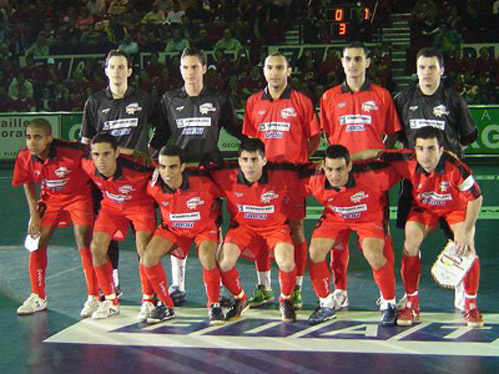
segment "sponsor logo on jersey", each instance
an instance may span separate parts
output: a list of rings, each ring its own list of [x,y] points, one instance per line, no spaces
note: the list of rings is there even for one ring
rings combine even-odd
[[[284,131],[289,132],[290,130],[290,123],[286,122],[264,122],[259,125],[259,132],[276,131],[282,132]]]
[[[371,125],[372,119],[371,115],[343,115],[339,117],[339,121],[340,125],[346,125],[345,131],[349,132],[364,131],[366,129],[365,125]]]
[[[211,125],[211,118],[209,117],[192,117],[188,118],[176,119],[177,128],[196,127],[210,127]]]
[[[35,176],[39,177],[41,173],[41,171],[39,170],[35,170],[34,172]]]
[[[106,121],[104,122],[103,131],[108,131],[117,129],[128,128],[137,127],[138,125],[138,118],[127,118],[125,119],[121,119]]]
[[[200,212],[194,212],[190,213],[179,213],[173,214],[175,213],[170,213],[170,220],[173,221],[184,221],[182,222],[191,221],[197,221],[201,220],[201,216]]]
[[[269,131],[265,133],[264,138],[267,139],[282,139],[284,135],[284,133],[283,132],[275,131]]]
[[[416,106],[410,106],[409,109],[411,111],[416,111],[418,108],[417,104]]]
[[[344,207],[328,205],[328,207],[340,217],[342,218],[349,219],[361,217],[360,216],[361,213],[367,211],[367,205],[365,204],[361,204],[359,205]]]
[[[336,106],[339,108],[344,108],[346,105],[346,103],[340,103]]]
[[[249,213],[266,214],[270,214],[275,213],[275,207],[274,205],[264,206],[246,205],[242,204],[238,204],[238,208],[239,212],[244,213]]]
[[[448,190],[450,186],[450,182],[448,181],[442,181],[439,185],[441,191],[443,192],[447,192],[447,190]]]
[[[185,107],[186,106],[181,106],[174,108],[178,111],[182,111]]]
[[[132,196],[117,194],[112,193],[108,191],[104,191],[104,194],[112,201],[119,204],[123,204],[124,203],[128,200],[132,199]]]
[[[94,181],[95,184],[99,187],[103,186],[101,185],[103,184],[97,181]]]
[[[55,180],[51,180],[47,179],[43,181],[43,185],[48,189],[49,189],[53,192],[59,191],[63,190],[64,186],[69,182],[69,178],[65,178],[63,179]]]
[[[418,129],[429,126],[437,128],[444,131],[446,122],[444,121],[439,120],[421,119],[410,119],[409,124],[411,129]]]
[[[264,109],[261,110],[257,112],[259,113],[256,113],[260,116],[263,116],[266,112],[266,110]]]
[[[449,114],[449,112],[445,105],[443,105],[443,104],[433,108],[433,114],[437,117],[441,117]]]
[[[244,196],[244,193],[240,192],[234,192],[234,196],[237,198],[240,198]]]
[[[417,199],[422,201],[423,204],[434,205],[442,206],[446,204],[447,201],[451,201],[452,199],[452,195],[450,194],[440,194],[434,191],[429,191],[431,192],[425,192],[418,194]]]
[[[182,129],[182,135],[202,135],[204,132],[204,128],[202,127],[196,127],[192,128],[186,128]]]
[[[289,118],[290,117],[297,117],[297,115],[296,110],[292,107],[288,107],[290,108],[286,108],[282,109],[280,113],[282,118],[285,119]]]
[[[243,215],[245,219],[251,219],[262,220],[266,220],[268,216],[265,214],[260,214],[248,213],[244,213],[244,215]]]
[[[205,103],[201,105],[200,105],[199,109],[201,114],[207,115],[209,112],[215,112],[216,110],[216,109],[212,103]]]
[[[362,103],[361,107],[362,111],[369,112],[374,110],[375,111],[379,110],[375,102],[373,101],[368,101],[363,103]]]
[[[124,186],[120,186],[118,190],[119,190],[119,192],[123,194],[127,194],[135,190],[135,188],[131,185],[122,185]]]
[[[169,202],[168,201],[164,201],[160,203],[164,206],[164,207],[169,206]]]
[[[67,175],[71,172],[68,168],[64,167],[60,167],[54,171],[57,176],[61,178],[65,177]]]
[[[194,223],[192,222],[173,222],[171,223],[172,227],[177,228],[192,228],[194,227]]]
[[[125,110],[127,114],[132,115],[133,115],[137,112],[142,110],[142,107],[138,104],[140,103],[135,102],[126,106]]]
[[[261,201],[266,204],[270,202],[270,201],[278,198],[280,196],[273,191],[267,191],[261,195]]]
[[[197,207],[205,204],[204,200],[203,199],[202,201],[200,197],[193,197],[186,202],[187,207],[192,210],[192,209],[196,209]]]
[[[354,194],[355,195],[350,196],[350,200],[354,203],[359,203],[360,201],[369,197],[370,196],[363,191],[361,191]]]
[[[125,128],[123,129],[118,129],[110,131],[110,134],[115,137],[125,136],[131,134],[131,129],[129,128]]]

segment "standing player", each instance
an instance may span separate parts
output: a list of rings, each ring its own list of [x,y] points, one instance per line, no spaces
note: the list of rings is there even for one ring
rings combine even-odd
[[[28,233],[32,238],[39,237],[38,248],[29,254],[29,269],[32,287],[32,293],[24,303],[18,308],[17,313],[21,315],[30,314],[47,309],[47,300],[45,290],[45,285],[47,262],[47,247],[61,217],[69,214],[74,225],[74,235],[82,260],[82,264],[87,284],[88,298],[80,314],[84,318],[88,317],[97,309],[98,301],[98,286],[96,277],[93,269],[90,245],[93,221],[93,214],[89,207],[92,203],[90,181],[81,166],[81,160],[86,153],[85,147],[77,143],[64,141],[53,138],[50,123],[44,119],[39,118],[31,120],[26,129],[26,147],[19,152],[15,165],[12,184],[16,186],[23,185],[30,214]],[[35,183],[41,183],[40,199],[37,204]]]
[[[308,157],[316,151],[320,142],[320,126],[311,100],[303,94],[291,88],[288,84],[288,78],[293,70],[285,56],[277,52],[266,57],[263,70],[268,86],[262,91],[252,95],[248,100],[245,112],[243,126],[243,133],[248,136],[261,139],[265,143],[267,161],[274,163],[284,163],[293,164],[297,167],[308,162]],[[303,305],[301,294],[301,288],[307,260],[307,249],[304,232],[305,202],[304,196],[297,194],[292,194],[289,206],[290,210],[288,215],[295,252],[295,259],[297,267],[297,283],[293,295],[293,303],[296,309],[301,309]],[[262,250],[256,260],[258,279],[258,284],[249,300],[250,307],[256,307],[274,301],[274,295],[271,288],[270,261],[267,250]]]
[[[98,133],[104,132],[112,135],[116,138],[121,154],[132,154],[135,149],[144,153],[148,153],[148,125],[151,121],[154,110],[154,104],[151,96],[147,93],[129,86],[128,80],[132,73],[133,60],[124,51],[112,50],[107,55],[104,70],[109,82],[108,87],[90,96],[85,103],[81,131],[82,143],[89,144],[92,138]],[[119,249],[116,241],[112,241],[109,253],[113,266],[113,274],[116,286],[120,295],[118,271]],[[95,204],[102,198],[97,194]],[[150,154],[155,149],[149,149]]]
[[[150,144],[154,148],[159,149],[168,141],[172,144],[180,147],[184,152],[185,162],[207,163],[220,160],[221,156],[218,147],[219,134],[222,127],[238,139],[242,139],[241,126],[241,121],[235,112],[231,101],[227,95],[217,90],[204,85],[203,79],[207,69],[206,58],[203,52],[194,48],[186,48],[182,53],[180,61],[180,70],[184,83],[183,87],[172,91],[168,91],[163,95],[158,113],[158,124]],[[182,305],[186,300],[185,283],[185,267],[186,259],[181,260],[172,255],[172,285],[170,289],[170,293],[176,305]]]
[[[476,301],[480,275],[480,267],[474,244],[475,228],[483,200],[480,189],[469,168],[452,154],[444,151],[445,138],[442,131],[432,126],[426,126],[414,133],[415,151],[404,150],[383,152],[379,157],[394,167],[400,175],[408,180],[412,187],[412,205],[405,226],[404,257],[402,276],[407,297],[406,305],[400,313],[396,324],[405,326],[412,325],[419,317],[419,308],[418,285],[421,274],[420,249],[424,238],[435,228],[439,218],[444,217],[453,232],[457,255],[473,255],[475,259],[463,281],[465,293],[464,302],[464,317],[469,327],[483,327],[483,319],[478,309]]]
[[[327,255],[337,243],[339,238],[347,237],[351,231],[357,231],[363,254],[372,269],[374,279],[382,296],[381,310],[383,314],[380,324],[384,326],[394,326],[396,318],[394,263],[393,251],[385,248],[386,230],[384,212],[386,208],[385,194],[400,178],[395,171],[385,164],[370,162],[353,166],[348,151],[343,145],[332,145],[326,150],[321,171],[305,170],[304,181],[306,193],[314,196],[325,208],[323,213],[313,232],[310,248],[309,274],[316,293],[320,300],[319,307],[308,317],[311,324],[321,323],[335,317],[335,301],[329,288],[330,280],[330,270],[325,260]]]
[[[400,139],[406,148],[413,149],[415,142],[414,138],[418,129],[429,126],[438,128],[443,131],[444,138],[442,144],[445,150],[450,151],[462,159],[465,147],[477,140],[478,132],[466,103],[455,90],[441,80],[444,73],[444,62],[442,53],[438,50],[433,48],[423,48],[418,53],[416,59],[418,84],[404,90],[395,97],[395,105],[403,125],[403,130],[400,134]],[[397,212],[397,227],[404,228],[406,219],[411,203],[411,184],[403,180]],[[462,283],[456,288],[455,301],[455,308],[464,312],[464,291]],[[448,236],[452,236],[445,221],[441,222],[444,230]],[[402,259],[402,269],[405,265],[405,255]]]
[[[294,171],[273,169],[270,165],[266,166],[265,147],[262,141],[258,139],[249,139],[242,142],[239,149],[238,165],[213,171],[213,178],[225,193],[231,218],[231,223],[227,232],[219,258],[219,265],[223,284],[235,297],[235,302],[226,315],[227,320],[239,318],[241,314],[247,307],[247,298],[241,284],[240,277],[235,265],[239,257],[249,251],[261,251],[263,247],[269,251],[273,251],[279,270],[279,277],[281,288],[281,293],[279,298],[282,321],[296,321],[296,313],[291,299],[296,282],[296,269],[294,257],[294,251],[289,227],[286,223],[287,203],[291,192],[286,182]]]
[[[173,302],[167,291],[167,279],[160,261],[163,256],[174,251],[179,258],[184,258],[188,253],[193,242],[196,244],[200,261],[203,269],[203,278],[208,299],[209,317],[210,324],[222,324],[225,320],[220,304],[220,275],[216,260],[219,235],[219,230],[216,221],[218,217],[218,205],[217,198],[223,195],[222,191],[215,185],[208,175],[202,175],[199,170],[191,168],[186,169],[182,150],[176,146],[164,146],[159,152],[158,168],[160,177],[148,184],[148,192],[156,201],[161,208],[162,224],[157,228],[142,257],[141,262],[145,269],[148,277],[164,306],[158,306],[147,321],[154,323],[160,322],[172,315]]]
[[[88,175],[102,192],[103,197],[97,219],[95,223],[91,245],[93,261],[99,285],[105,296],[105,300],[99,304],[98,309],[92,314],[92,318],[100,319],[119,314],[119,302],[113,280],[111,263],[107,253],[113,235],[119,230],[125,235],[131,222],[135,230],[136,245],[138,253],[141,257],[156,227],[156,219],[153,199],[145,192],[152,175],[152,169],[142,164],[134,162],[129,156],[120,156],[116,138],[110,134],[102,133],[94,136],[91,141],[91,158],[83,159],[83,168]],[[139,270],[143,295],[141,311],[137,317],[139,321],[145,321],[150,315],[154,306],[153,302],[154,290],[148,279],[143,266],[139,264]]]
[[[340,144],[344,146],[353,154],[370,149],[391,148],[401,127],[390,93],[385,89],[370,82],[367,78],[367,69],[371,62],[367,49],[361,42],[352,42],[343,49],[343,54],[341,61],[346,78],[344,83],[330,89],[323,94],[320,104],[321,117],[321,126],[326,135],[329,144]],[[336,308],[339,309],[348,306],[347,283],[347,267],[349,258],[348,249],[348,237],[338,238],[338,245],[332,254],[332,268],[334,277]],[[391,235],[387,235],[386,241],[387,249],[393,252]]]

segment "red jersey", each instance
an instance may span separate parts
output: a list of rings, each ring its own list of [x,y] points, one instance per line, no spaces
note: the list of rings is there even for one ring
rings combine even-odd
[[[413,205],[433,212],[438,215],[443,215],[449,213],[466,205],[468,201],[472,201],[481,196],[481,190],[477,183],[473,177],[471,169],[460,160],[446,151],[443,153],[439,163],[433,172],[428,174],[417,162],[415,152],[410,150],[391,150],[380,153],[380,159],[388,163],[395,168],[398,173],[404,178],[408,179],[412,185],[412,191]]]
[[[331,186],[322,169],[318,170],[315,165],[302,171],[303,183],[306,194],[313,195],[320,204],[324,205],[323,219],[344,223],[384,222],[386,202],[385,192],[401,179],[395,170],[385,163],[372,161],[354,164],[346,185],[339,188]]]
[[[386,89],[366,81],[362,87],[356,92],[352,92],[346,83],[332,88],[325,92],[320,101],[320,108],[321,126],[327,137],[329,144],[340,144],[346,147],[351,154],[370,149],[385,149],[382,136],[395,133],[402,129],[390,94]]]
[[[289,198],[289,188],[285,181],[291,179],[292,170],[275,169],[274,166],[269,164],[264,167],[262,177],[257,182],[251,183],[246,179],[237,164],[232,165],[226,165],[219,169],[210,171],[217,185],[224,191],[227,201],[227,206],[232,218],[232,224],[236,223],[254,229],[268,229],[282,225],[287,221],[286,211]]]
[[[110,177],[106,177],[97,171],[89,153],[87,157],[82,160],[83,168],[96,185],[102,191],[103,197],[101,205],[121,212],[126,210],[128,207],[150,205],[154,204],[153,200],[147,193],[147,185],[151,178],[153,169],[133,161],[131,157],[120,155],[117,160],[118,165],[115,174]]]
[[[248,100],[244,114],[243,133],[248,136],[261,139],[266,145],[266,157],[270,162],[303,164],[308,161],[307,143],[309,138],[320,133],[320,125],[311,100],[307,96],[287,86],[280,98],[273,100],[266,89],[251,96]]]
[[[19,186],[33,182],[41,184],[41,199],[46,201],[50,198],[70,198],[79,194],[90,194],[90,185],[88,176],[83,170],[81,166],[81,160],[86,154],[87,147],[79,143],[54,139],[50,145],[48,157],[46,160],[42,160],[28,151],[27,147],[23,147],[20,151],[17,156],[13,174],[12,186]]]
[[[147,193],[153,197],[160,207],[163,224],[167,225],[171,230],[179,235],[186,235],[191,236],[206,229],[206,228],[216,226],[216,221],[219,212],[218,205],[215,198],[223,196],[223,193],[217,185],[207,176],[201,175],[198,170],[188,169],[183,174],[183,180],[181,185],[177,190],[173,190],[168,187],[160,177],[148,184],[147,189]]]

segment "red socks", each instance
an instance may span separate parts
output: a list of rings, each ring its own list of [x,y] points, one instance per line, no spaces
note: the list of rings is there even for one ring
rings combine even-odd
[[[83,272],[86,280],[87,288],[87,294],[93,296],[98,296],[99,294],[98,287],[98,283],[92,260],[92,256],[90,248],[81,248],[80,251],[80,256],[81,256]]]
[[[401,274],[406,294],[411,295],[418,291],[418,286],[421,273],[421,265],[419,255],[409,257],[405,253],[402,256],[401,270]]]
[[[220,302],[220,270],[216,265],[213,269],[209,270],[203,269],[203,279],[205,287],[208,300],[208,308],[212,304]]]
[[[112,273],[113,270],[112,265],[109,261],[103,265],[99,266],[94,266],[95,271],[99,285],[101,289],[104,293],[107,296],[111,295],[115,293],[115,291]]]
[[[338,246],[344,249],[336,249],[336,246],[331,252],[332,257],[331,260],[331,267],[333,274],[334,287],[337,289],[347,290],[347,269],[349,261],[349,257],[348,236],[345,241],[341,241]]]
[[[480,274],[480,266],[479,259],[475,257],[475,259],[467,273],[464,278],[465,300],[465,306],[466,310],[470,309],[469,304],[476,304],[476,297],[478,290],[479,286]],[[475,297],[466,297],[469,295]]]
[[[297,270],[296,265],[292,271],[286,272],[279,270],[279,277],[281,292],[281,296],[290,297],[292,294],[294,290],[296,283],[296,278]]]
[[[223,285],[235,296],[236,296],[240,295],[243,290],[241,284],[240,276],[235,266],[233,268],[226,272],[220,271],[220,275],[222,280]]]
[[[161,301],[164,304],[170,308],[174,307],[173,301],[169,295],[168,290],[168,283],[166,275],[163,267],[161,263],[159,263],[152,267],[145,267],[141,265],[142,268],[154,290],[153,292]]]
[[[308,255],[307,245],[306,241],[301,243],[295,243],[294,246],[294,253],[296,268],[296,276],[302,276],[304,275],[307,263]]]
[[[269,253],[266,248],[260,248],[260,249],[255,259],[257,271],[260,272],[266,272],[271,270],[271,260],[269,254]]]
[[[29,259],[29,270],[31,282],[32,290],[33,293],[37,294],[40,298],[45,299],[46,297],[45,286],[46,274],[47,262],[48,264],[47,255],[47,247],[42,247],[37,250],[33,252],[30,252]]]
[[[148,277],[145,269],[146,269],[143,265],[139,263],[139,272],[141,285],[141,289],[142,295],[154,295],[155,291]]]
[[[327,297],[330,293],[330,271],[325,260],[317,263],[309,262],[309,275],[316,294],[319,298],[323,298]]]
[[[395,298],[395,284],[394,269],[393,262],[387,261],[385,265],[378,269],[372,269],[374,279],[380,290],[384,300],[390,300]]]

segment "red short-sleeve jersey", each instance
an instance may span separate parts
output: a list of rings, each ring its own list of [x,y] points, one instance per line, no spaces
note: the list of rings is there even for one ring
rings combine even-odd
[[[47,160],[41,160],[36,156],[31,154],[26,147],[22,148],[17,156],[13,174],[12,186],[18,186],[33,182],[41,184],[41,196],[42,200],[58,198],[62,199],[71,198],[76,195],[90,193],[90,185],[88,176],[83,170],[81,166],[81,159],[86,155],[86,147],[80,143],[65,141],[54,139],[50,146],[49,154]]]
[[[429,210],[439,215],[443,215],[461,207],[469,201],[474,200],[482,194],[479,186],[473,176],[471,169],[460,160],[446,151],[442,154],[440,161],[435,169],[432,173],[428,173],[417,163],[415,152],[410,150],[389,150],[380,154],[380,159],[388,163],[394,167],[401,176],[409,180],[412,184],[413,204],[418,207]]]
[[[185,235],[192,236],[199,232],[201,232],[207,228],[215,226],[219,211],[218,204],[216,201],[217,197],[223,196],[223,193],[217,185],[206,175],[201,175],[198,170],[187,169],[183,174],[183,180],[181,185],[177,190],[173,190],[166,185],[160,176],[155,180],[148,184],[147,191],[154,199],[160,207],[163,224],[167,225],[171,230],[179,235]]]
[[[251,183],[246,179],[238,166],[234,165],[226,165],[219,169],[210,171],[213,178],[218,185],[224,192],[227,199],[227,208],[231,215],[233,226],[242,225],[255,230],[262,229],[267,229],[280,226],[285,223],[287,219],[286,212],[290,191],[286,181],[291,179],[289,174],[294,172],[290,170],[282,170],[274,168],[273,165],[268,164],[264,167],[262,177],[257,182]]]
[[[345,223],[384,222],[385,207],[386,203],[385,192],[401,179],[395,170],[385,163],[373,161],[354,164],[346,185],[339,188],[333,187],[327,179],[323,170],[318,168],[314,165],[302,171],[301,175],[303,182],[303,186],[307,195],[313,195],[320,204],[324,205],[323,217],[328,220]]]
[[[320,125],[312,101],[305,95],[293,89],[288,86],[279,99],[273,100],[266,89],[251,96],[248,100],[245,111],[243,125],[243,134],[252,137],[261,139],[266,145],[266,156],[269,162],[302,164],[308,161],[307,143],[309,138],[320,133]]]
[[[118,165],[115,174],[110,177],[106,177],[99,173],[94,164],[89,154],[87,157],[82,160],[83,168],[96,185],[102,191],[103,197],[101,205],[112,209],[119,212],[123,212],[129,207],[140,205],[154,205],[152,197],[147,194],[147,187],[152,175],[153,169],[133,161],[131,157],[120,155],[117,161]]]
[[[345,83],[330,89],[324,93],[320,101],[320,109],[321,127],[327,137],[329,144],[340,144],[346,147],[351,154],[370,149],[384,149],[383,140],[384,135],[396,133],[402,129],[390,93],[385,89],[367,81],[357,92],[352,92]]]

